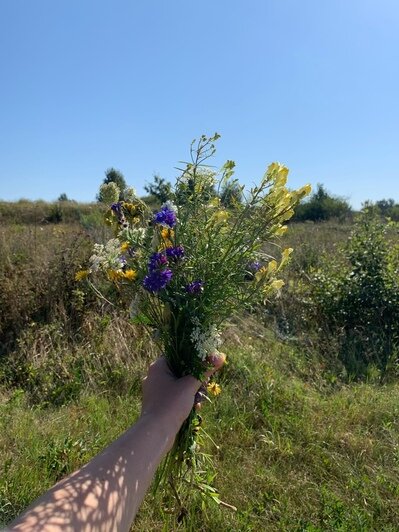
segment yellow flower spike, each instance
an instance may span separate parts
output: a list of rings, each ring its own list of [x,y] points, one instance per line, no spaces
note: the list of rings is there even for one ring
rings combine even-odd
[[[312,190],[312,188],[310,184],[307,184],[299,189],[297,192],[298,196],[301,198],[302,198],[310,194]]]
[[[217,396],[221,393],[221,389],[220,385],[213,381],[214,382],[210,382],[207,386],[207,389],[209,393],[215,396]]]
[[[79,282],[88,277],[91,272],[89,271],[91,270],[81,270],[77,272],[76,271],[75,277],[75,281]]]
[[[275,162],[274,162],[270,164],[267,169],[266,174],[270,175],[274,173],[276,171],[278,171],[279,165],[279,163]]]
[[[287,248],[283,250],[282,255],[282,259],[280,263],[279,269],[280,269],[288,262],[293,251],[293,248]]]
[[[167,228],[163,228],[161,231],[161,237],[165,240],[169,240],[169,241],[174,237],[174,233],[173,229]]]
[[[255,281],[257,282],[261,282],[268,274],[268,268],[264,266],[257,271],[255,275]]]
[[[276,279],[270,284],[270,288],[274,290],[278,290],[282,288],[285,284],[285,282],[284,281],[280,279],[279,280]]]
[[[277,270],[277,261],[273,259],[268,263],[267,270],[267,274],[270,274]]]
[[[121,250],[122,252],[127,251],[130,247],[130,246],[129,242],[126,241],[121,244]]]
[[[223,223],[228,220],[229,216],[229,214],[226,210],[223,210],[216,212],[212,217],[215,221],[219,223]]]
[[[279,217],[279,221],[281,222],[289,220],[294,214],[294,210],[292,209],[290,209],[285,212],[282,213]]]
[[[220,198],[216,197],[214,198],[212,198],[209,203],[209,207],[214,208],[215,208],[219,207],[221,202]]]
[[[135,280],[136,279],[138,275],[136,271],[132,269],[129,269],[124,272],[123,273],[123,277],[128,280],[131,281]]]
[[[284,235],[287,231],[288,230],[288,226],[282,226],[278,228],[277,229],[274,233],[276,236],[280,236]]]
[[[275,182],[277,186],[284,186],[286,185],[288,176],[289,170],[286,166],[282,165],[279,165],[277,177]]]
[[[110,269],[106,271],[108,272],[107,273],[108,279],[111,281],[116,282],[120,280],[124,277],[124,273],[120,270],[116,270]]]

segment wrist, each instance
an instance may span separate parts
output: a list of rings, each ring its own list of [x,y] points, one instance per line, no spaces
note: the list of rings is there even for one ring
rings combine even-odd
[[[165,452],[169,451],[173,444],[177,433],[179,429],[173,421],[168,413],[160,411],[142,411],[137,423],[143,426],[145,426],[147,431],[158,439],[162,443],[162,447],[165,447]]]

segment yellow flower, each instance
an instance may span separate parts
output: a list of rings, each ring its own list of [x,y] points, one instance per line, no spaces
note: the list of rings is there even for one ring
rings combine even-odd
[[[159,246],[158,251],[162,251],[166,248],[168,248],[173,247],[173,243],[171,239],[174,237],[174,233],[173,229],[167,228],[163,228],[161,231],[161,235],[162,241]]]
[[[309,194],[312,190],[312,188],[310,184],[308,184],[304,186],[297,191],[300,197],[301,198]]]
[[[285,284],[286,283],[282,280],[275,280],[271,283],[270,287],[271,289],[278,290],[282,288]]]
[[[109,269],[108,271],[107,269],[107,274],[110,281],[116,282],[122,278],[123,276],[123,272],[120,270],[115,270]]]
[[[207,388],[208,392],[215,396],[219,395],[221,393],[221,389],[220,385],[215,382],[210,382],[207,386]]]
[[[163,228],[161,231],[161,237],[166,240],[170,240],[174,237],[174,233],[173,229],[167,228]]]
[[[121,244],[121,250],[122,252],[127,251],[130,247],[130,246],[129,242],[126,241]]]
[[[265,279],[269,272],[267,267],[264,266],[258,270],[255,275],[255,281],[258,282],[263,281],[261,280]]]
[[[123,273],[123,277],[128,280],[131,281],[135,280],[136,279],[138,274],[137,273],[136,271],[132,269],[129,269],[124,272]]]
[[[267,273],[270,274],[274,272],[277,268],[277,261],[273,259],[268,264],[267,269]]]
[[[287,231],[288,230],[288,226],[286,226],[282,225],[276,229],[274,233],[276,236],[280,236],[284,235]]]
[[[280,270],[290,259],[290,255],[292,254],[293,250],[293,248],[287,248],[283,250],[282,255],[282,259],[279,268]]]
[[[81,270],[77,272],[76,271],[75,277],[75,281],[79,282],[80,281],[87,278],[89,276],[90,272],[90,270]]]
[[[212,218],[217,222],[222,222],[222,223],[228,220],[229,216],[229,213],[225,210],[220,210],[214,214]]]

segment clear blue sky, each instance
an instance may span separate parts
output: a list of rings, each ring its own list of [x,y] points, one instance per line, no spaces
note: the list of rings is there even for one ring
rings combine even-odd
[[[258,180],[268,163],[276,159],[291,167],[290,186],[321,182],[333,193],[347,197],[356,208],[365,200],[392,197],[399,202],[399,2],[395,0],[130,0],[0,0],[0,198],[7,200],[22,198],[52,200],[62,192],[79,201],[93,201],[105,169],[112,166],[122,170],[128,182],[142,192],[145,181],[151,180],[154,171],[173,181],[177,161],[187,158],[190,140],[202,133],[221,132],[217,163],[233,158],[238,165],[237,176],[244,184]]]

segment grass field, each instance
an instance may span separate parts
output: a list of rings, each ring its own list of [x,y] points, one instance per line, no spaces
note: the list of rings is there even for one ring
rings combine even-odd
[[[235,319],[226,331],[224,349],[229,359],[219,378],[223,393],[204,407],[204,427],[219,447],[206,443],[215,457],[217,474],[214,482],[222,500],[236,507],[237,511],[217,505],[202,508],[200,494],[194,494],[186,504],[187,516],[178,523],[171,499],[148,493],[133,530],[240,531],[255,530],[334,531],[398,530],[399,518],[399,382],[369,378],[355,383],[334,373],[313,342],[282,334],[276,323],[278,317],[252,314]],[[92,239],[102,237],[98,215],[94,210],[68,223],[20,223],[4,218],[0,227],[0,332],[1,336],[0,397],[0,523],[7,523],[56,481],[83,464],[134,422],[139,412],[141,379],[157,352],[148,335],[137,326],[128,325],[123,317],[105,307],[73,281],[73,274],[88,258]],[[348,237],[351,227],[338,224],[303,224],[293,226],[285,243],[298,249],[287,279],[316,266],[323,251],[332,255]]]

